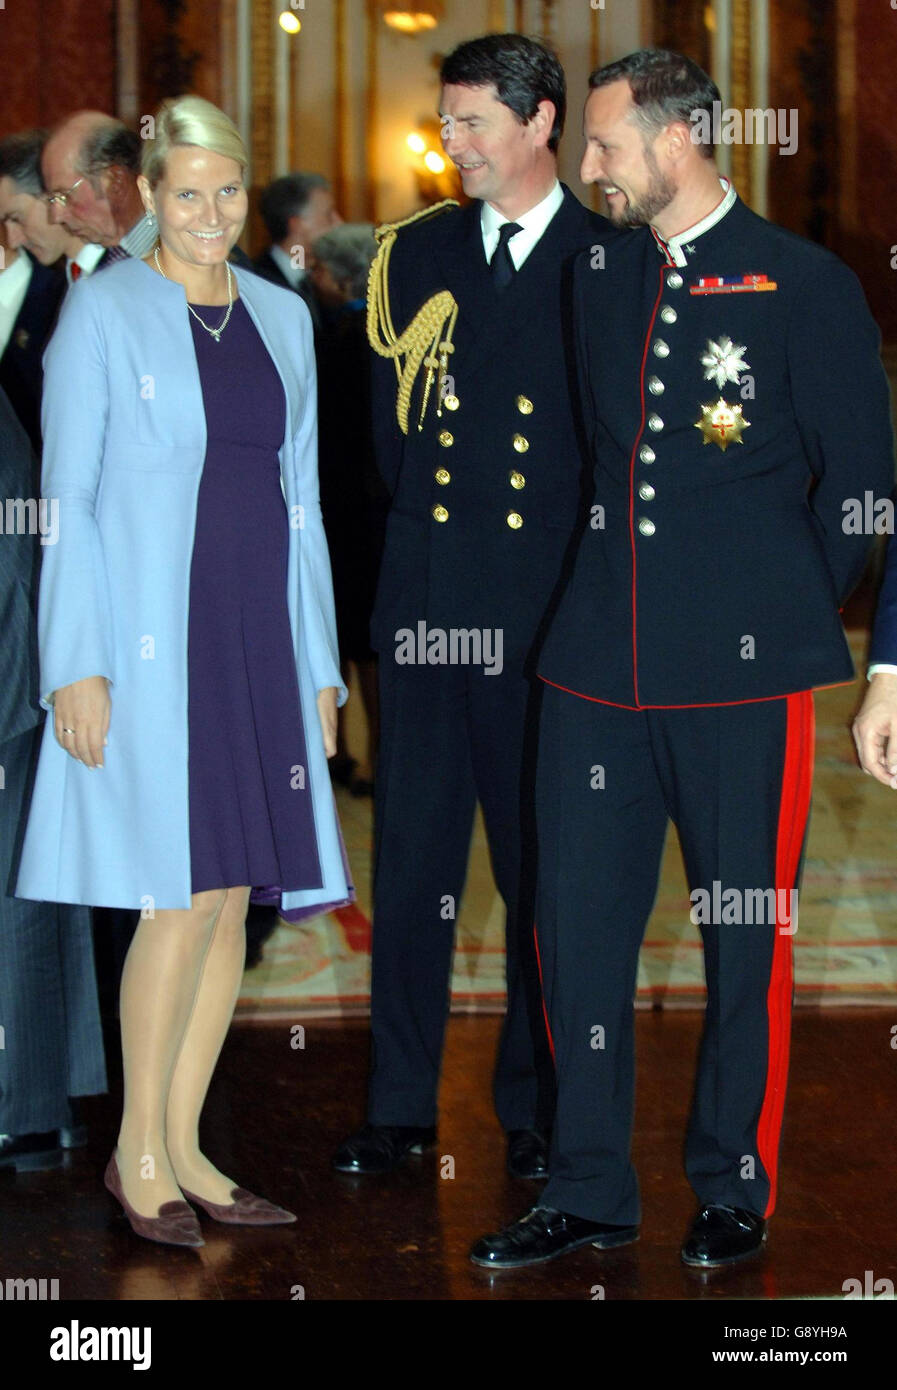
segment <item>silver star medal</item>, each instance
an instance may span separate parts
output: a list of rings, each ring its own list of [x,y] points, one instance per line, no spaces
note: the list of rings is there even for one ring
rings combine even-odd
[[[750,370],[750,366],[741,355],[746,351],[745,345],[735,345],[730,338],[723,338],[718,343],[708,340],[708,351],[701,356],[701,362],[705,370],[705,380],[715,380],[717,387],[722,390],[727,382],[740,385],[740,372]]]

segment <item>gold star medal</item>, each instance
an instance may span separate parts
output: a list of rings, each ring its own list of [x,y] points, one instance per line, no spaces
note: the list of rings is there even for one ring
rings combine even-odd
[[[714,441],[724,453],[730,442],[742,443],[742,431],[751,424],[743,417],[741,405],[730,405],[721,397],[715,405],[702,405],[701,410],[701,417],[693,426],[702,432],[704,445]]]

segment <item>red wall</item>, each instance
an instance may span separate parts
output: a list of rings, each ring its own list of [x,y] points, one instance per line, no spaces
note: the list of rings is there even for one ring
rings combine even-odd
[[[0,136],[36,125],[50,125],[69,112],[83,107],[114,113],[115,89],[115,37],[114,0],[57,0],[51,7],[31,0],[10,0],[0,14],[0,65],[4,87],[0,104]]]

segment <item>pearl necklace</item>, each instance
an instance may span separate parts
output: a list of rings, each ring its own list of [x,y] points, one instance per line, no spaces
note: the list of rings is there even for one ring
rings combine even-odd
[[[225,261],[229,297],[226,313],[223,320],[217,329],[209,327],[188,302],[187,306],[189,311],[193,316],[215,341],[219,343],[221,335],[228,323],[232,312],[233,302],[232,274],[229,263]],[[167,280],[169,279],[162,268],[159,258],[159,249],[157,245],[154,250],[154,259],[159,273]]]

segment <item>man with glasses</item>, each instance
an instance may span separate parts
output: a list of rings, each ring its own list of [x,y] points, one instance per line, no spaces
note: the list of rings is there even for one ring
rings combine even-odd
[[[8,245],[13,248],[23,247],[41,266],[50,267],[64,260],[68,284],[82,273],[90,274],[104,253],[104,247],[73,234],[63,222],[51,221],[49,197],[44,190],[41,172],[41,156],[47,133],[36,129],[16,133],[0,141],[0,221],[5,224]]]
[[[142,258],[150,252],[156,240],[155,222],[145,212],[137,189],[141,144],[139,137],[119,121],[96,111],[81,111],[65,119],[50,135],[43,150],[42,165],[50,222],[65,225],[73,235],[106,248],[96,263],[97,269],[126,256]]]

